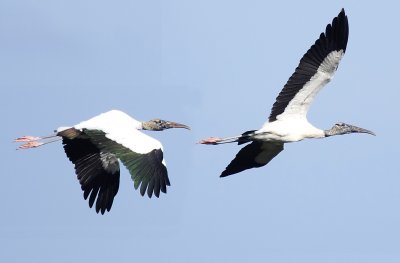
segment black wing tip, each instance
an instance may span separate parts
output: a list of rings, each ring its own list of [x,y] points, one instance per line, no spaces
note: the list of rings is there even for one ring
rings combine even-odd
[[[108,208],[96,208],[96,213],[99,214],[99,211],[101,215],[104,215],[106,211],[109,212],[110,212],[111,208],[110,206],[110,208],[106,207]]]
[[[248,169],[259,167],[260,166],[254,165],[256,166],[247,167],[241,166],[237,166],[232,162],[236,159],[234,159],[225,169],[220,175],[220,178],[223,178],[231,175],[236,174]]]
[[[99,197],[96,193],[95,198],[89,198],[89,203],[88,201],[89,207],[90,208],[92,208],[95,203],[95,210],[97,214],[101,213],[101,215],[104,215],[106,211],[109,212],[111,210],[115,195],[111,199],[102,201],[99,200]],[[89,196],[89,191],[85,191],[84,194],[84,198],[86,201]]]
[[[221,178],[225,177],[229,175],[227,171],[225,170],[220,174],[220,178]]]
[[[337,45],[336,50],[337,51],[343,50],[343,52],[346,52],[347,45],[349,33],[349,29],[348,18],[345,12],[344,8],[342,8],[338,15],[333,19],[331,24],[328,24],[325,33],[326,37],[331,38],[335,43]]]
[[[142,158],[136,162],[140,165],[136,168],[138,171],[129,168],[129,164],[127,165],[125,164],[130,172],[132,178],[134,182],[134,187],[136,190],[140,187],[139,191],[141,196],[147,195],[151,199],[153,195],[159,198],[161,192],[163,193],[167,193],[167,186],[170,186],[170,182],[168,176],[168,172],[166,167],[163,163],[163,153],[161,149],[155,149],[150,152],[146,154],[142,154],[138,158]]]
[[[220,178],[223,178],[233,174],[236,174],[238,172],[231,172],[227,170],[225,170],[221,173]]]
[[[135,188],[136,190],[140,187],[139,186],[141,187],[139,190],[141,196],[145,196],[146,195],[150,198],[152,198],[153,195],[158,198],[160,197],[160,193],[168,194],[167,193],[167,186],[171,186],[170,185],[169,181],[165,182],[158,182],[157,190],[156,191],[156,186],[149,187],[148,183],[147,185],[146,183],[143,187],[140,186],[144,183],[143,182]]]

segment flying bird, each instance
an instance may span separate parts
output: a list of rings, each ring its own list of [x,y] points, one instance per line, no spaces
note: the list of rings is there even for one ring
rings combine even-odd
[[[134,183],[135,190],[139,188],[142,196],[146,193],[151,198],[153,194],[158,198],[161,190],[165,194],[170,183],[163,154],[163,147],[159,141],[138,130],[145,130],[160,131],[172,128],[180,128],[191,129],[187,126],[179,123],[157,119],[144,122],[137,121],[122,111],[112,110],[70,127],[61,127],[56,130],[54,135],[44,137],[24,136],[16,139],[15,142],[24,142],[18,149],[26,149],[38,147],[55,141],[62,140],[64,150],[70,161],[74,164],[76,174],[81,186],[85,200],[89,198],[90,208],[96,202],[95,208],[97,213],[103,214],[111,209],[114,198],[119,189],[120,173],[118,158],[128,170]]]
[[[318,129],[308,122],[307,113],[312,102],[318,93],[333,77],[346,50],[349,32],[348,19],[343,8],[338,16],[333,19],[332,23],[327,25],[325,33],[321,33],[319,37],[301,59],[297,67],[276,99],[268,119],[260,129],[248,131],[240,135],[226,138],[211,137],[200,141],[201,144],[215,145],[236,142],[240,145],[250,143],[241,149],[220,176],[223,177],[238,173],[247,169],[259,167],[266,165],[283,150],[285,143],[300,141],[307,138],[323,138],[338,135],[353,133],[364,133],[376,135],[368,130],[344,123],[337,123],[331,129],[325,130]]]

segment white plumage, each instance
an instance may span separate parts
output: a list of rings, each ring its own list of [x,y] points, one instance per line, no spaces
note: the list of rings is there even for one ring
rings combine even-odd
[[[284,143],[300,141],[306,138],[322,138],[330,136],[351,133],[365,133],[374,134],[373,132],[354,126],[342,123],[335,124],[331,129],[327,130],[318,129],[308,122],[307,117],[307,113],[312,102],[321,89],[332,79],[346,50],[349,30],[347,17],[342,9],[338,16],[333,19],[332,23],[327,26],[325,30],[311,47],[304,55],[295,71],[289,79],[277,98],[272,108],[269,118],[259,130],[248,131],[239,136],[224,138],[211,137],[201,141],[200,143],[213,145],[227,143],[238,142],[238,144],[250,143],[240,150],[236,156],[221,174],[222,177],[237,173],[247,169],[264,166],[283,150]]]
[[[155,149],[162,149],[162,144],[157,140],[141,132],[143,123],[131,117],[127,114],[118,110],[112,110],[94,117],[86,121],[82,122],[72,127],[81,131],[83,129],[96,130],[100,130],[104,132],[106,137],[115,142],[122,145],[139,154],[145,154]]]
[[[278,120],[282,120],[288,119],[289,121],[293,118],[296,119],[300,119],[303,121],[307,121],[306,116],[308,112],[310,106],[313,101],[322,88],[329,82],[333,79],[335,73],[337,68],[340,61],[344,55],[344,50],[338,51],[333,51],[326,57],[318,68],[316,72],[309,81],[305,83],[303,87],[293,98],[286,107],[284,112],[276,117]],[[266,125],[271,122],[267,122]]]
[[[140,188],[141,196],[146,193],[151,198],[153,194],[158,197],[161,191],[165,193],[170,184],[163,152],[163,147],[159,141],[138,130],[152,130],[159,131],[171,128],[190,128],[185,125],[173,122],[156,119],[145,122],[141,122],[118,110],[112,110],[70,127],[61,127],[56,130],[56,135],[44,137],[23,136],[15,140],[19,142],[25,142],[19,149],[29,149],[62,139],[66,155],[74,165],[77,176],[84,194],[85,199],[89,198],[89,207],[96,203],[96,212],[110,211],[114,197],[118,193],[120,171],[118,159],[126,166],[130,173],[136,189]],[[53,139],[58,136],[62,138]]]

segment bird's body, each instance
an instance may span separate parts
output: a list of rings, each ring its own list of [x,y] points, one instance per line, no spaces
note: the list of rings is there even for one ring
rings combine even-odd
[[[40,137],[25,136],[15,140],[19,142],[27,142],[19,147],[25,149],[37,147],[58,140],[53,137],[61,137],[66,155],[75,166],[75,171],[84,193],[84,198],[89,200],[90,208],[96,201],[96,212],[110,211],[114,198],[118,191],[120,174],[119,159],[126,167],[130,173],[136,189],[140,187],[141,196],[146,193],[150,198],[153,194],[158,197],[161,191],[165,193],[170,184],[163,152],[162,144],[157,140],[141,132],[140,130],[155,130],[159,131],[171,128],[183,128],[190,129],[187,125],[156,119],[146,122],[141,122],[118,110],[112,110],[70,127],[59,127],[54,136]]]
[[[324,138],[324,131],[315,127],[311,124],[304,118],[300,119],[293,119],[290,121],[284,121],[278,120],[271,122],[266,123],[258,130],[255,133],[252,137],[254,140],[269,141],[283,142],[283,143],[300,141],[307,138]]]
[[[82,122],[72,127],[81,131],[84,129],[89,130],[99,130],[104,132],[107,138],[130,149],[139,154],[145,154],[155,149],[162,150],[162,144],[157,140],[140,131],[143,130],[143,126],[142,122],[135,119],[123,112],[118,110],[113,110],[103,113],[88,120]],[[65,127],[57,128],[57,132],[61,132]],[[163,160],[164,164],[165,160]]]
[[[333,19],[332,24],[328,24],[325,30],[301,59],[298,66],[276,99],[268,119],[260,129],[246,132],[238,136],[223,138],[209,137],[199,143],[212,145],[236,142],[240,144],[250,143],[240,150],[236,156],[221,174],[222,177],[237,173],[247,169],[264,166],[283,150],[284,143],[294,142],[309,138],[323,138],[335,135],[351,133],[366,133],[373,134],[371,131],[343,123],[337,123],[330,129],[326,130],[318,129],[307,121],[307,113],[312,102],[321,89],[332,79],[346,50],[349,32],[347,16],[342,8],[338,16]]]

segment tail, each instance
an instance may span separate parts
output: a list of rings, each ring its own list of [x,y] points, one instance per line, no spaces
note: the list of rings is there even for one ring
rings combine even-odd
[[[251,131],[247,131],[242,134],[238,139],[237,141],[239,146],[240,145],[249,142],[253,140],[249,139],[254,135],[256,130],[249,130]]]
[[[204,139],[198,142],[199,144],[214,145],[229,143],[233,143],[237,142],[239,146],[240,145],[251,141],[252,134],[253,136],[255,131],[256,130],[250,130],[252,131],[248,131],[242,134],[237,136],[227,137],[225,138],[211,137]]]

